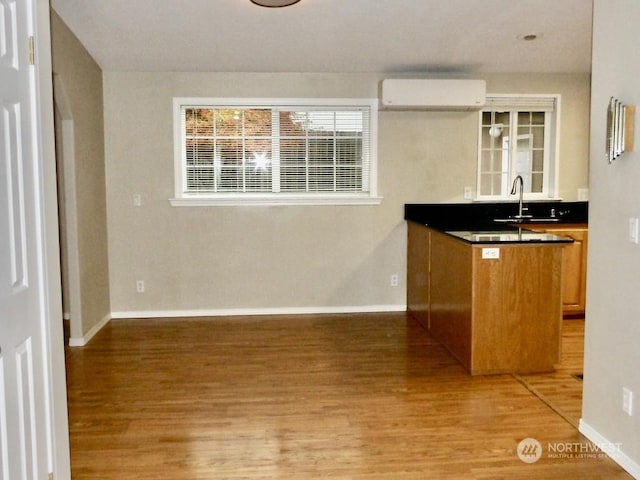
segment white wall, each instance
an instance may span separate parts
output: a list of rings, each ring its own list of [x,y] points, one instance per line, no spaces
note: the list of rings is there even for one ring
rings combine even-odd
[[[105,130],[111,306],[115,315],[141,315],[160,312],[209,311],[216,313],[273,309],[312,310],[386,309],[405,308],[404,280],[399,287],[389,286],[389,276],[395,272],[405,279],[406,234],[403,213],[403,203],[461,201],[464,186],[475,186],[476,173],[478,113],[470,112],[380,112],[378,149],[379,193],[385,198],[380,206],[316,207],[171,207],[168,200],[173,194],[172,98],[177,96],[286,97],[377,97],[382,76],[365,74],[241,74],[105,72],[104,77]],[[567,200],[575,200],[575,191],[587,183],[589,75],[487,76],[489,93],[559,93],[563,95],[562,154],[567,168],[560,189]],[[146,293],[135,294],[135,281],[145,280]],[[143,206],[134,208],[132,198],[135,193],[142,194]]]
[[[64,177],[59,187],[65,189],[61,194],[61,207],[65,209],[63,218],[68,221],[61,225],[62,234],[68,242],[62,242],[62,260],[69,266],[70,276],[64,293],[69,309],[64,313],[71,313],[71,343],[81,344],[87,339],[87,335],[103,324],[110,314],[105,175],[103,113],[102,70],[56,13],[51,11],[52,58],[58,119],[65,121],[64,125],[57,124],[57,135],[64,129],[66,138],[57,138],[57,161],[60,165]]]
[[[611,95],[628,104],[640,106],[640,57],[638,53],[638,26],[640,22],[640,3],[636,0],[595,0],[592,85],[590,190],[591,194],[590,211],[587,307],[582,431],[592,438],[622,444],[623,455],[620,461],[640,479],[640,305],[634,302],[640,291],[640,246],[628,242],[628,218],[640,216],[640,135],[637,127],[640,122],[636,115],[635,150],[627,153],[610,165],[605,160],[606,109]],[[631,418],[622,412],[622,389],[624,385],[635,393],[635,412]]]

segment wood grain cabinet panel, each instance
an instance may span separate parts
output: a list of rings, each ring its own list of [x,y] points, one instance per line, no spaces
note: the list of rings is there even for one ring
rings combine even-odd
[[[473,333],[472,342],[473,362],[471,366],[472,373],[517,373],[551,371],[559,361],[562,313],[561,306],[561,280],[562,246],[558,244],[500,245],[500,259],[482,259],[482,246],[473,246]]]
[[[531,230],[539,231],[572,238],[575,242],[565,245],[563,253],[563,274],[562,285],[563,313],[567,316],[581,316],[585,314],[586,300],[586,284],[588,233],[587,225],[578,224],[570,225],[545,224],[545,225],[534,226]]]
[[[429,329],[429,285],[428,281],[429,273],[430,243],[430,230],[413,222],[408,222],[407,261],[407,309],[412,315],[423,327]]]
[[[430,331],[468,370],[473,362],[471,341],[473,334],[473,280],[472,275],[473,261],[473,252],[468,244],[436,231],[431,232],[431,267],[429,280],[431,293],[430,298]]]
[[[562,313],[561,283],[562,279],[563,244],[471,244],[424,226],[409,222],[408,269],[409,274],[407,296],[408,311],[430,330],[432,335],[451,352],[471,374],[523,373],[552,371],[559,360]],[[500,258],[483,258],[483,248],[498,248]],[[418,280],[427,272],[426,283]],[[420,245],[411,244],[420,238]],[[425,246],[426,251],[418,251]]]

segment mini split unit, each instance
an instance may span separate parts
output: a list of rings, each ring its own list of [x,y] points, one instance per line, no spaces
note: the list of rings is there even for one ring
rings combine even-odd
[[[386,109],[430,110],[449,111],[468,111],[479,110],[485,105],[486,89],[486,82],[482,80],[458,79],[384,79],[382,83],[382,106]]]

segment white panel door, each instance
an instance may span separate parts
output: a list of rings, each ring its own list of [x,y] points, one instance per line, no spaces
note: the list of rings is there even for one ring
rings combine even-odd
[[[35,67],[30,64],[29,39],[34,30],[34,0],[0,0],[0,349],[0,480],[46,479],[48,475],[50,435],[48,411],[47,361],[45,336],[45,291],[44,252],[42,230],[42,208],[41,193],[43,176],[38,159],[36,86]]]

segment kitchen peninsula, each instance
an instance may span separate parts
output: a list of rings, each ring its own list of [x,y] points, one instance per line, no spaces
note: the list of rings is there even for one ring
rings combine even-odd
[[[408,223],[407,287],[407,309],[472,375],[552,371],[559,360],[562,316],[562,278],[563,248],[574,241],[570,238],[527,228],[531,225],[546,223],[580,223],[586,221],[586,202],[544,202],[530,206],[528,224],[514,218],[514,204],[405,204],[405,219]]]

